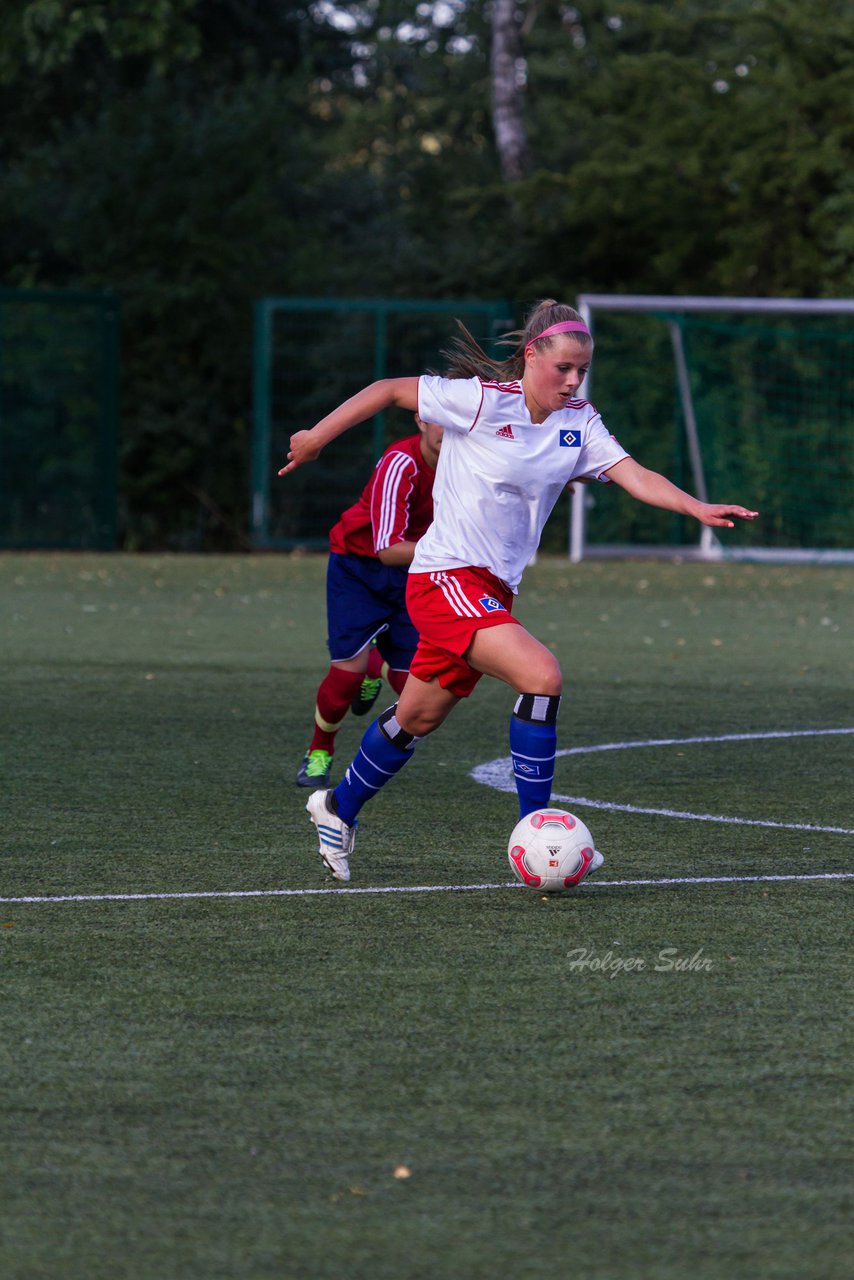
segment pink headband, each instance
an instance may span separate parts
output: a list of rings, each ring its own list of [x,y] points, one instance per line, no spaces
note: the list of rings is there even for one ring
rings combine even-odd
[[[547,328],[537,335],[526,344],[526,350],[535,342],[542,338],[548,337],[558,333],[567,332],[575,332],[583,334],[589,337],[591,336],[589,329],[582,321],[574,321],[570,320],[557,323]]]

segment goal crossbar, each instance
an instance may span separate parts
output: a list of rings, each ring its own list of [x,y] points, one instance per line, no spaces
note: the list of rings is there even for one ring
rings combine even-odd
[[[820,299],[725,297],[605,294],[583,293],[577,297],[577,310],[589,320],[593,310],[656,312],[719,312],[797,314],[812,315],[854,314],[854,299]]]

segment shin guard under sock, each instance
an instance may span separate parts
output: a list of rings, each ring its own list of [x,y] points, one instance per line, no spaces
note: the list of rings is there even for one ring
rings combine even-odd
[[[358,693],[363,677],[360,673],[348,671],[332,665],[318,689],[315,717],[315,730],[308,750],[322,749],[333,753],[335,735],[346,717],[352,701]]]
[[[556,721],[561,699],[559,695],[539,695],[523,694],[518,697],[510,723],[510,746],[521,819],[538,808],[548,807],[554,775],[557,742]]]
[[[346,824],[352,825],[362,806],[369,800],[394,776],[400,771],[411,757],[418,738],[403,731],[396,721],[396,706],[389,709],[370,725],[363,736],[358,752],[346,771],[343,779],[334,790],[334,803],[337,814]]]

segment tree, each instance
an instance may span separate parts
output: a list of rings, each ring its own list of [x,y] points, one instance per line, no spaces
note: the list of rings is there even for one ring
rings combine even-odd
[[[527,175],[529,167],[529,155],[518,80],[521,58],[521,50],[516,0],[493,0],[492,16],[491,66],[493,127],[503,180],[507,182],[517,182]]]
[[[714,7],[696,0],[585,0],[585,4],[459,0],[366,0],[350,6],[327,0],[124,0],[9,0],[0,11],[0,278],[5,285],[110,287],[120,293],[123,315],[123,484],[127,543],[138,546],[238,546],[246,521],[252,310],[256,298],[273,293],[513,299],[520,308],[539,296],[591,291],[843,295],[854,293],[854,15],[847,0],[720,0]]]
[[[320,257],[343,279],[347,260],[324,245],[316,216],[315,175],[322,171],[323,127],[311,110],[311,74],[336,68],[337,38],[321,24],[310,58],[300,56],[305,10],[280,4],[264,26],[267,5],[232,0],[215,6],[130,4],[112,24],[112,6],[91,6],[85,27],[72,40],[62,21],[73,23],[75,10],[69,3],[17,5],[16,30],[25,65],[6,61],[0,99],[12,126],[4,134],[0,196],[0,268],[6,285],[112,287],[122,305],[122,487],[126,545],[143,546],[236,545],[245,528],[253,303],[271,289],[302,288]],[[185,22],[182,39],[164,49],[159,33]],[[51,19],[28,41],[34,13]],[[129,30],[122,25],[128,14],[140,23]],[[20,92],[27,77],[33,90]]]

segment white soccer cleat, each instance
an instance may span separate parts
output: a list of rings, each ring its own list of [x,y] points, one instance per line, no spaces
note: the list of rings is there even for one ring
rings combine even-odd
[[[576,888],[601,868],[605,860],[602,853],[594,848],[591,850],[585,849],[582,854],[582,865],[574,874],[565,880],[565,888]]]
[[[593,853],[593,857],[584,878],[598,871],[604,863],[604,855],[599,851],[594,849]]]
[[[318,853],[324,864],[338,881],[345,883],[350,881],[349,857],[352,853],[355,844],[356,824],[349,826],[335,814],[329,802],[330,790],[318,790],[309,797],[305,807],[317,830],[319,841]]]

